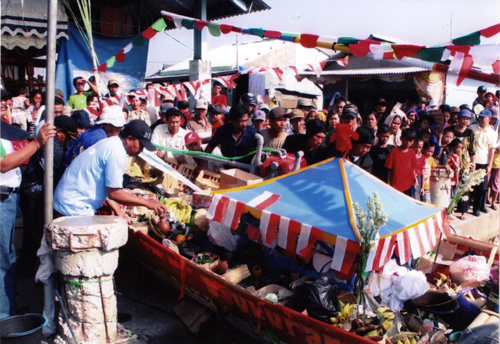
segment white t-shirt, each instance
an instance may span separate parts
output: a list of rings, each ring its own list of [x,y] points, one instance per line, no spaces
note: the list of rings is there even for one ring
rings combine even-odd
[[[498,138],[496,132],[489,126],[485,129],[481,128],[478,123],[470,126],[473,132],[474,139],[475,161],[476,164],[487,164],[489,155],[489,149],[496,147],[496,143]]]
[[[19,167],[17,167],[5,173],[0,173],[0,182],[2,186],[15,188],[20,186],[21,182],[21,171]],[[5,150],[7,155],[13,153],[14,151],[13,147],[12,142],[7,140],[1,139],[1,143]]]
[[[54,209],[63,214],[69,216],[75,216],[94,215],[96,211],[107,199],[107,187],[111,188],[120,189],[123,187],[123,175],[125,171],[127,155],[122,142],[119,136],[115,136],[100,141],[86,150],[75,158],[65,172],[55,191],[54,198]]]
[[[161,124],[156,127],[152,135],[151,142],[165,147],[180,150],[187,150],[185,143],[185,135],[189,132],[183,128],[179,128],[178,132],[174,135],[171,134],[168,128],[168,124]],[[172,159],[176,159],[180,154],[174,154],[170,152],[166,151],[165,157]]]

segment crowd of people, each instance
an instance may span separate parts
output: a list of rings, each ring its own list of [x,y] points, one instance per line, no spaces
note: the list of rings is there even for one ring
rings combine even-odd
[[[124,216],[118,204],[140,204],[161,213],[165,209],[156,202],[140,200],[122,191],[121,180],[127,155],[137,155],[145,148],[156,151],[158,157],[196,166],[195,174],[202,169],[218,169],[222,167],[186,155],[181,151],[192,150],[232,157],[243,157],[257,146],[256,132],[264,137],[264,146],[292,153],[302,151],[308,166],[332,157],[343,157],[405,194],[423,202],[430,202],[430,180],[435,170],[447,171],[453,187],[457,186],[463,174],[478,169],[485,169],[488,177],[459,203],[457,210],[464,217],[471,207],[475,216],[488,212],[487,203],[493,210],[497,207],[499,182],[499,150],[498,91],[494,95],[482,86],[478,88],[478,96],[472,105],[450,106],[421,98],[407,108],[400,104],[389,110],[385,99],[378,99],[373,111],[362,114],[356,105],[341,96],[334,99],[327,109],[317,109],[310,99],[299,98],[295,108],[286,109],[261,102],[251,92],[241,96],[238,104],[229,107],[221,85],[214,82],[211,99],[198,98],[191,113],[188,102],[165,97],[157,109],[136,93],[127,93],[128,105],[119,103],[124,93],[117,80],[108,80],[108,94],[100,96],[94,80],[77,77],[73,82],[76,92],[66,98],[61,90],[55,89],[54,124],[45,123],[46,115],[44,93],[37,90],[20,89],[15,98],[2,92],[2,219],[7,209],[16,209],[19,197],[24,220],[23,250],[20,254],[19,268],[30,272],[42,237],[44,152],[41,147],[49,137],[55,136],[54,153],[55,216],[93,214],[105,201],[119,216]],[[3,280],[12,274],[15,257],[13,253],[13,223],[2,221],[1,318],[11,315],[15,306],[3,301],[12,299],[13,286]],[[9,171],[6,167],[5,159],[17,151],[23,152]],[[252,156],[247,156],[239,162],[250,163]],[[4,131],[18,133],[9,137],[4,135]],[[10,141],[23,141],[21,146]],[[148,83],[146,90],[156,87]],[[3,202],[13,202],[10,208]]]

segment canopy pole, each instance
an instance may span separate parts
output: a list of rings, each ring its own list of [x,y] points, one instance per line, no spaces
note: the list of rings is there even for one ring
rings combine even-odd
[[[53,123],[54,118],[55,76],[56,48],[56,36],[57,12],[58,0],[49,0],[48,5],[47,50],[46,84],[46,123]],[[51,222],[53,218],[53,165],[54,139],[52,138],[47,141],[45,148],[45,159],[44,182],[44,191],[45,207],[44,211],[45,225]]]

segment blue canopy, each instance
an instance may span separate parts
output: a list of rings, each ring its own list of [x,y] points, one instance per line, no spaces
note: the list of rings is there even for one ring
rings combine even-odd
[[[366,210],[368,198],[377,192],[384,212],[388,217],[388,221],[379,231],[380,237],[389,236],[399,231],[414,227],[419,223],[442,212],[443,208],[419,202],[403,194],[357,166],[342,159],[334,158],[282,176],[254,185],[235,189],[223,190],[215,192],[246,204],[266,191],[281,196],[278,201],[266,208],[269,212],[310,225],[332,235],[340,236],[357,242],[352,225],[356,223],[353,214],[352,205],[356,202]]]

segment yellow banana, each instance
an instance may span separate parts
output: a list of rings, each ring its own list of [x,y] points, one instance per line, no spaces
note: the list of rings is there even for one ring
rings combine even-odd
[[[340,324],[336,327],[343,329],[343,324]]]
[[[384,321],[383,323],[383,327],[385,331],[389,330],[393,325],[394,324],[390,321]]]
[[[399,339],[396,344],[403,344],[403,341],[402,343]]]
[[[440,272],[438,272],[438,273],[440,277],[441,281],[443,281],[443,283],[447,281],[448,277],[444,274]]]
[[[406,337],[403,344],[411,344],[408,338],[409,337]]]
[[[386,320],[394,320],[395,316],[395,314],[393,313],[389,313],[391,314],[386,314],[384,318]]]
[[[339,321],[342,325],[345,321],[345,318],[346,317],[342,316],[339,318]]]
[[[339,321],[338,320],[336,317],[331,317],[330,320],[333,324],[338,324]]]
[[[388,307],[380,307],[376,309],[381,313],[385,313],[388,309]]]
[[[187,207],[186,214],[185,212],[184,218],[184,222],[189,223],[191,217],[192,209],[191,205],[188,204]]]
[[[339,302],[341,306],[341,308],[344,308],[345,306],[345,304],[341,301],[339,299]]]
[[[410,344],[417,344],[417,342],[415,338],[412,338],[410,342]]]

